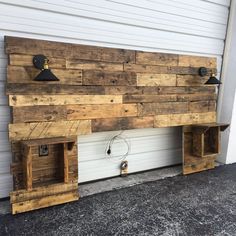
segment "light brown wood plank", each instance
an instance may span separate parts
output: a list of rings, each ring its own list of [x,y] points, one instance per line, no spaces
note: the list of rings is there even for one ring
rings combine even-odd
[[[178,64],[178,57],[180,57],[176,54],[159,53],[149,52],[145,52],[137,51],[136,54],[136,63],[139,64],[157,65],[172,66],[177,66]]]
[[[127,86],[136,86],[137,84],[136,73],[132,72],[114,72],[104,71],[86,70],[88,71],[83,71],[83,85],[111,85],[116,86],[114,85]]]
[[[12,140],[24,140],[42,138],[60,137],[61,136],[66,137],[71,136],[82,135],[91,133],[91,121],[89,120],[79,120],[75,121],[63,121],[53,122],[29,123],[25,123],[9,124],[9,139]]]
[[[137,76],[137,85],[140,86],[176,86],[176,75],[172,74],[154,74],[142,73],[138,73]]]
[[[151,103],[166,102],[177,101],[177,95],[172,94],[170,95],[123,95],[123,103]]]
[[[209,102],[207,101],[193,101],[195,102],[190,102],[189,105],[189,112],[194,113],[208,112],[209,110]]]
[[[200,75],[177,75],[177,86],[204,86],[205,82],[208,80],[209,76],[203,77],[198,76]]]
[[[125,63],[124,66],[124,71],[129,71],[139,73],[150,73],[167,74],[168,72],[168,70],[167,66],[162,66],[148,65],[144,65],[129,63]]]
[[[42,197],[25,201],[24,202],[14,203],[12,205],[12,214],[15,214],[33,210],[42,208],[52,206],[69,202],[78,200],[79,198],[77,190],[76,190],[68,192],[62,193],[61,193],[49,196]]]
[[[121,63],[111,63],[107,62],[89,61],[83,60],[67,59],[66,62],[66,68],[71,69],[88,70],[92,70],[117,71],[123,71],[123,64]]]
[[[67,108],[67,118],[68,120],[89,119],[103,118],[120,117],[133,116],[137,116],[137,105],[135,104],[114,104],[112,105],[98,105],[100,106],[94,105],[68,105]]]
[[[9,98],[9,105],[12,106],[30,106],[51,105],[58,105],[77,104],[111,104],[122,103],[122,96],[120,95],[69,95],[71,96],[65,95],[10,95]]]
[[[35,56],[31,55],[13,54],[9,54],[9,65],[16,66],[21,66],[26,67],[24,66],[30,67],[34,67],[33,62],[33,57]],[[49,67],[52,68],[57,68],[62,69],[66,68],[66,62],[65,58],[55,58],[50,57],[46,58],[49,60]]]
[[[152,128],[154,124],[154,119],[151,115],[150,117],[132,117],[114,118],[96,119],[92,120],[92,132],[112,131],[113,130],[126,130],[130,129],[147,128]]]
[[[23,202],[31,199],[35,199],[41,197],[45,197],[51,194],[53,195],[71,191],[79,189],[78,188],[78,183],[69,183],[67,184],[61,183],[57,184],[56,184],[44,186],[32,189],[32,191],[22,190],[14,191],[10,193],[10,202],[13,203]]]
[[[162,103],[148,103],[138,104],[138,115],[141,116],[145,116],[163,114],[170,114],[183,113],[187,113],[188,111],[188,103],[186,102],[164,102]]]
[[[8,65],[7,72],[7,82],[10,83],[29,83],[42,84],[43,83],[41,82],[35,81],[34,82],[34,78],[41,72],[37,69],[32,67],[9,66]],[[78,70],[52,69],[53,74],[55,74],[60,81],[49,81],[43,82],[45,84],[48,84],[48,86],[52,84],[57,84],[78,85],[82,85],[82,71]]]
[[[154,119],[154,127],[165,127],[178,126],[195,124],[212,122],[216,122],[216,112],[205,112],[203,113],[194,113],[176,114],[160,115],[156,115]]]
[[[215,68],[217,67],[217,63],[216,58],[208,57],[197,56],[183,55],[179,55],[179,64],[177,65],[182,66],[198,67]]]

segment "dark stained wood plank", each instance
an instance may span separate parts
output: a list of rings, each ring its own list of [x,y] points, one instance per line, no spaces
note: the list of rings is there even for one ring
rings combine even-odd
[[[124,66],[124,71],[130,71],[138,73],[153,73],[162,74],[166,74],[168,73],[168,69],[167,66],[163,66],[147,65],[143,65],[131,63],[125,63]]]
[[[178,64],[178,60],[179,56],[176,54],[158,53],[149,52],[145,52],[137,51],[136,54],[136,63],[139,64],[156,65],[173,66],[177,66]]]
[[[32,39],[15,37],[5,36],[6,48],[6,54],[26,54],[31,55],[42,54],[48,57],[67,58],[71,58],[87,60],[103,61],[112,62],[135,62],[135,51],[102,47],[82,45],[76,44],[64,43],[49,41]]]
[[[189,112],[194,113],[202,112],[206,112],[209,111],[209,102],[207,101],[193,101],[195,102],[190,102],[189,105]]]
[[[215,93],[209,94],[204,94],[198,93],[200,94],[196,93],[198,94],[178,94],[177,97],[177,101],[205,101],[205,100],[209,101],[209,103],[213,102],[214,103],[217,97]]]
[[[132,117],[114,118],[96,119],[92,120],[92,132],[110,131],[113,130],[124,130],[142,128],[152,128],[153,126],[153,117],[151,116],[149,117]]]
[[[100,95],[105,94],[105,92],[104,87],[100,86],[84,86],[68,85],[50,84],[50,87],[46,84],[29,84],[13,83],[11,84],[6,84],[6,94],[9,95],[11,94],[16,95],[34,95],[39,94],[37,95],[46,94],[44,95],[51,94],[61,94],[72,95],[70,94],[77,95],[93,95],[97,94]]]
[[[42,82],[34,81],[34,78],[41,72],[37,69],[32,67],[9,66],[8,66],[7,71],[7,82],[10,83],[33,83],[38,84],[42,83]],[[43,82],[45,84],[65,84],[70,85],[68,84],[75,85],[82,85],[82,71],[80,70],[75,70],[55,69],[50,70],[55,74],[60,81],[47,81]]]
[[[132,72],[117,72],[101,71],[89,70],[85,70],[87,71],[83,71],[83,85],[111,85],[116,86],[114,85],[127,86],[136,86],[137,84],[137,82],[136,73]]]
[[[138,115],[141,116],[146,116],[164,114],[170,114],[183,113],[187,113],[188,111],[188,103],[186,102],[164,102],[162,103],[148,103],[138,104]]]

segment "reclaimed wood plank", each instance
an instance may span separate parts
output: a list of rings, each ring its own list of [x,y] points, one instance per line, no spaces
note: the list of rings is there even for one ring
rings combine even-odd
[[[147,128],[152,128],[154,125],[154,119],[151,115],[150,117],[130,117],[114,118],[94,119],[92,121],[92,132],[112,131],[113,130],[126,130],[130,129]]]
[[[106,104],[98,106],[96,105],[68,105],[67,108],[67,119],[69,120],[88,119],[105,118],[120,117],[133,116],[137,116],[137,105],[135,104],[112,104],[114,105],[107,104]]]
[[[54,94],[60,95],[58,94],[73,95],[101,95],[105,94],[105,92],[104,87],[100,86],[81,86],[75,85],[55,84],[50,84],[50,87],[46,84],[29,84],[13,83],[11,84],[6,84],[6,94],[9,95],[24,95],[49,94],[56,95]]]
[[[176,86],[176,75],[172,74],[156,74],[142,73],[138,73],[137,76],[137,85],[140,86]]]
[[[23,162],[23,171],[24,185],[27,191],[28,191],[32,190],[33,184],[32,166],[32,162],[31,147],[24,146],[23,150],[22,148]]]
[[[207,77],[201,77],[198,75],[177,75],[177,86],[204,86],[205,82],[207,81],[209,77],[205,76]]]
[[[216,112],[205,112],[201,113],[193,113],[177,114],[157,115],[154,118],[154,127],[164,127],[179,126],[195,124],[201,123],[216,122]]]
[[[24,140],[42,138],[58,137],[62,136],[64,137],[89,134],[91,133],[91,121],[89,120],[77,120],[75,121],[69,121],[47,122],[43,122],[25,123],[9,124],[9,139],[12,140]]]
[[[57,105],[78,104],[111,104],[122,103],[122,96],[120,95],[69,95],[71,96],[65,95],[9,95],[9,105],[12,106],[31,106],[52,105]]]
[[[139,64],[157,65],[172,66],[177,66],[178,64],[178,60],[179,56],[176,54],[160,53],[136,51],[136,63]]]
[[[91,61],[81,60],[71,59],[67,59],[66,62],[66,68],[71,69],[88,70],[111,71],[123,71],[123,63],[111,63],[107,62]]]
[[[130,63],[125,63],[124,66],[124,71],[140,73],[150,73],[167,74],[168,70],[167,66],[161,66],[149,65],[145,65]]]
[[[123,95],[123,103],[151,103],[166,102],[170,102],[177,101],[177,95],[173,94],[169,95]]]
[[[207,101],[212,102],[214,103],[217,98],[216,94],[214,93],[204,94],[198,93],[200,94],[179,94],[175,95],[177,96],[177,101],[182,101],[180,102],[188,101],[192,101],[190,102],[197,101]]]
[[[35,81],[34,78],[41,72],[37,69],[32,67],[9,66],[8,66],[7,71],[7,82],[10,83],[32,83],[39,84],[43,82]],[[44,84],[53,84],[82,85],[82,70],[76,70],[52,69],[53,74],[58,77],[59,81],[45,81]]]
[[[86,70],[87,71],[83,71],[83,85],[109,85],[132,86],[136,86],[137,84],[136,73],[132,72],[116,72],[104,71]]]
[[[57,205],[69,202],[78,200],[79,198],[79,196],[77,190],[73,190],[73,191],[56,194],[54,194],[50,196],[40,197],[35,199],[31,199],[23,202],[15,203],[12,204],[12,214],[15,214],[33,210],[51,206]]]
[[[194,113],[208,112],[209,110],[209,101],[193,101],[195,102],[190,102],[189,105],[189,112]]]
[[[78,188],[78,183],[70,183],[66,184],[62,183],[58,183],[58,184],[49,185],[36,188],[32,189],[32,191],[22,190],[14,191],[10,193],[10,203],[14,203],[23,202],[28,200],[35,199],[41,197],[45,197],[51,194],[53,194],[53,195],[71,191],[79,189]]]
[[[69,58],[81,59],[86,60],[104,61],[111,62],[135,62],[135,51],[130,50],[110,48],[104,47],[91,46],[75,44],[67,43],[56,42],[43,40],[39,40],[26,38],[15,37],[5,36],[5,44],[6,44],[5,48],[6,54],[22,54],[33,55],[42,54],[48,57]]]
[[[163,114],[170,114],[183,113],[187,113],[188,111],[188,103],[186,102],[163,102],[161,103],[148,103],[138,104],[138,115],[141,116],[145,116]]]
[[[217,68],[217,59],[212,57],[195,56],[187,55],[179,55],[179,61],[178,65],[181,66],[199,67],[213,68]]]
[[[32,55],[14,54],[9,54],[9,65],[16,66],[29,67],[33,67],[33,55]],[[52,68],[65,69],[66,67],[66,59],[64,58],[57,58],[49,57],[47,58],[49,61],[49,67]]]

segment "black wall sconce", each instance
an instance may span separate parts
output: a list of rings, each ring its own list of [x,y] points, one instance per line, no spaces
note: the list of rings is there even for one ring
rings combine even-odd
[[[210,75],[209,79],[204,83],[206,84],[217,85],[222,84],[221,81],[220,81],[216,78],[214,73],[211,72]],[[208,73],[208,72],[207,68],[203,67],[200,67],[198,72],[201,77],[203,77],[207,75]]]
[[[49,61],[46,56],[42,55],[35,55],[33,59],[33,63],[36,68],[41,70],[41,72],[33,79],[36,81],[59,81],[59,80],[51,71],[48,66],[48,63]]]

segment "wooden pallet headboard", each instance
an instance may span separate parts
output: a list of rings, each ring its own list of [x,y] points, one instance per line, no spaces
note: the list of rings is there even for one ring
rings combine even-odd
[[[198,68],[203,66],[216,71],[216,58],[160,53],[145,52],[130,50],[80,45],[5,36],[5,48],[9,58],[6,91],[9,96],[9,104],[12,108],[12,122],[9,126],[9,137],[11,141],[29,139],[88,134],[92,132],[155,127],[166,127],[208,122],[214,122],[216,118],[216,98],[215,87],[203,85],[207,78],[198,77]],[[33,80],[40,71],[33,67],[32,58],[38,54],[43,54],[49,58],[50,62],[49,66],[60,81],[52,82],[37,82]]]

